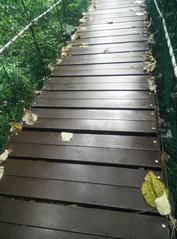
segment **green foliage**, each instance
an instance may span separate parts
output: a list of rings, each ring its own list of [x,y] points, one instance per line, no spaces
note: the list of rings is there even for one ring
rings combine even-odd
[[[50,72],[48,65],[55,62],[57,56],[74,30],[83,11],[85,11],[89,4],[89,0],[63,0],[56,8],[41,19],[19,38],[13,45],[0,55],[0,149],[3,148],[8,138],[8,133],[10,129],[10,122],[15,121],[20,121],[24,108],[28,108],[34,96],[35,89],[39,89],[43,84],[43,80]],[[36,0],[34,5],[34,0],[2,0],[0,4],[0,36],[0,48],[10,40],[34,18],[41,14],[57,1],[55,0]]]
[[[150,17],[152,18],[152,30],[154,34],[155,43],[152,47],[153,53],[155,55],[157,62],[156,74],[157,90],[157,100],[159,108],[159,112],[161,120],[160,127],[160,134],[161,138],[162,152],[170,156],[166,164],[166,173],[168,184],[171,194],[172,202],[174,202],[174,209],[173,211],[176,217],[177,215],[177,79],[174,73],[174,68],[172,64],[172,60],[170,54],[168,44],[169,43],[166,38],[162,20],[153,1],[149,0],[146,0]],[[165,20],[168,32],[174,51],[174,56],[177,61],[177,34],[176,30],[177,26],[177,16],[176,11],[177,5],[177,1],[173,0],[169,1],[163,0],[157,0],[160,10]]]

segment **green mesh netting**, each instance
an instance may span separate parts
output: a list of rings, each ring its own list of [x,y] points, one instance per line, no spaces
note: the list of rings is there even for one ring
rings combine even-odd
[[[152,17],[152,29],[154,36],[155,42],[152,46],[152,50],[155,57],[157,61],[157,67],[155,72],[157,88],[157,99],[159,114],[159,125],[161,141],[162,152],[163,158],[165,161],[165,169],[167,178],[167,182],[169,187],[175,216],[177,216],[177,79],[174,72],[174,68],[172,62],[167,41],[165,34],[162,17],[159,14],[157,10],[157,5],[155,5],[155,0],[146,0],[147,7],[150,19]],[[174,52],[174,55],[177,61],[177,0],[156,0],[156,1],[166,23],[166,25],[173,48]]]

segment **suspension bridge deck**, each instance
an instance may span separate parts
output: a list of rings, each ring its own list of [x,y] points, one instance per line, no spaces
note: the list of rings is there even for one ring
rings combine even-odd
[[[156,125],[154,96],[148,90],[147,75],[143,70],[143,55],[147,48],[146,40],[145,16],[141,14],[144,10],[133,0],[120,1],[114,0],[97,0],[97,8],[88,13],[87,20],[83,25],[84,30],[79,33],[79,38],[73,42],[69,57],[65,57],[61,64],[57,65],[50,78],[46,83],[42,94],[38,96],[33,105],[33,110],[38,116],[38,122],[32,126],[26,127],[19,135],[12,138],[9,145],[13,147],[13,151],[7,163],[5,175],[0,184],[0,238],[5,239],[93,239],[113,238],[130,239],[168,239],[167,222],[146,204],[140,191],[141,184],[148,170],[153,169],[157,176],[162,176],[160,160],[160,153]],[[72,140],[67,143],[62,142],[60,132],[74,132]]]

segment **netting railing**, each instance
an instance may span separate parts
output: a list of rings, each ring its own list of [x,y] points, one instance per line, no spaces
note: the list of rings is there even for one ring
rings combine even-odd
[[[21,120],[21,116],[25,108],[29,107],[34,96],[35,89],[40,89],[46,76],[50,74],[50,65],[55,61],[66,41],[69,40],[71,34],[75,29],[82,14],[87,8],[89,4],[90,0],[63,0],[59,1],[51,0],[36,0],[35,2],[32,0],[2,0],[0,4],[0,80],[0,149],[2,149],[8,137],[8,133],[10,129],[10,122],[17,122]]]
[[[171,194],[171,200],[173,204],[173,210],[175,215],[177,216],[177,66],[176,68],[177,57],[177,0],[171,0],[169,1],[165,0],[146,0],[149,16],[152,20],[152,30],[154,37],[155,42],[152,46],[152,50],[157,62],[155,74],[156,81],[157,87],[157,97],[159,116],[159,125],[162,149],[162,159],[164,163],[167,179],[168,184]]]

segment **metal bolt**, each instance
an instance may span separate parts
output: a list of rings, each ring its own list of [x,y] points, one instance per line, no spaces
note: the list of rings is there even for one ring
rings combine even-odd
[[[156,177],[159,179],[161,179],[161,177],[159,176]]]
[[[164,224],[160,225],[163,227],[161,228],[166,228],[166,225]]]
[[[152,130],[155,130],[155,127],[152,127]]]
[[[154,115],[153,111],[152,113],[151,111],[151,115]]]
[[[159,163],[159,160],[155,160],[155,163]]]
[[[154,144],[158,142],[156,141],[155,139],[153,142]]]
[[[150,104],[151,107],[153,107],[153,104]]]

